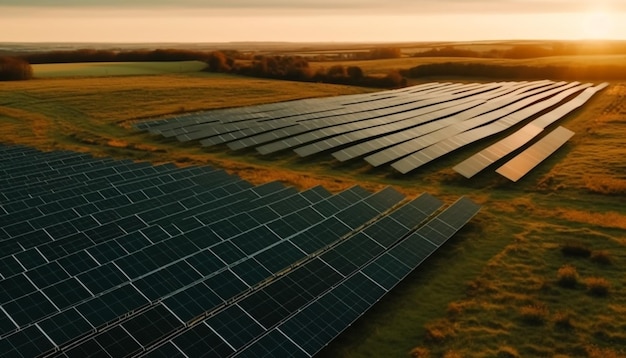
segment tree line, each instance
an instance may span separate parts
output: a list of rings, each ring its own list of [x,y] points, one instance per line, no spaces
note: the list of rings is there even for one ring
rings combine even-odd
[[[208,71],[217,72],[224,72],[247,76],[297,81],[330,83],[372,87],[389,88],[400,87],[406,85],[406,81],[398,71],[392,71],[384,76],[367,76],[361,68],[357,66],[334,65],[328,68],[322,67],[315,69],[311,67],[306,59],[300,56],[266,56],[260,55],[256,56],[250,61],[237,61],[216,51],[208,62]]]
[[[504,48],[494,48],[484,51],[473,50],[451,46],[436,47],[425,51],[414,53],[411,57],[465,57],[488,58],[521,59],[528,59],[541,57],[560,56],[595,55],[605,55],[626,54],[626,44],[612,44],[608,45],[571,42],[554,42],[550,44],[541,45],[531,44],[522,44]]]
[[[83,49],[77,50],[55,51],[22,54],[19,57],[32,64],[53,63],[103,62],[153,62],[176,61],[189,61],[193,60],[206,61],[210,52],[174,49],[136,50],[117,51],[111,50]]]

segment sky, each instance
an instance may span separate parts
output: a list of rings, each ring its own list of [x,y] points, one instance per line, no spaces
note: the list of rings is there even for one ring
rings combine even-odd
[[[398,42],[533,39],[566,40],[589,39],[626,39],[626,0],[334,0],[38,0],[0,0],[0,42],[226,42],[259,41],[316,42]]]

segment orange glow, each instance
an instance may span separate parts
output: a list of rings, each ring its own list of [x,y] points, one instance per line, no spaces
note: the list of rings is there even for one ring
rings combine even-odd
[[[602,11],[593,11],[588,13],[584,14],[583,24],[583,37],[589,39],[605,39],[610,38],[615,35],[614,32],[614,28],[616,21],[611,13]]]
[[[189,42],[267,41],[319,42],[342,41],[368,42],[523,39],[626,39],[626,13],[602,11],[551,13],[458,13],[402,14],[384,13],[377,15],[362,13],[351,15],[341,12],[335,14],[327,12],[308,14],[290,12],[286,13],[263,11],[257,14],[249,12],[242,13],[232,10],[221,10],[197,9],[193,11],[180,9],[127,10],[104,9],[13,8],[0,6],[0,19],[3,29],[0,33],[0,42]]]

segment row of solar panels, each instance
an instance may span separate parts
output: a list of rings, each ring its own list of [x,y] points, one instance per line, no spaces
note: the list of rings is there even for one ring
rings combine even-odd
[[[426,194],[410,200],[390,187],[373,193],[356,186],[334,195],[320,186],[302,192],[275,182],[257,186],[210,167],[178,167],[99,158],[73,152],[40,152],[24,147],[0,146],[0,307],[0,351],[9,356],[30,357],[52,355],[69,357],[146,355],[158,357],[235,356],[313,356],[367,310],[471,219],[480,208],[465,197],[442,210],[442,201]]]
[[[584,105],[594,94],[605,88],[608,84],[604,83],[597,86],[586,89],[574,98],[533,120],[517,131],[475,154],[457,165],[453,169],[467,178],[472,177],[492,164],[530,143],[533,139],[540,135],[544,129],[568,114]],[[552,133],[538,141],[522,153],[500,167],[496,171],[514,182],[518,180],[551,154],[573,136],[573,132],[564,130],[559,127],[558,131]],[[541,155],[535,155],[533,148],[543,147],[543,143],[548,143],[549,150],[544,150]]]
[[[176,118],[138,124],[138,128],[167,137],[175,137],[181,141],[199,140],[203,146],[225,144],[232,150],[255,148],[260,154],[269,154],[292,148],[299,156],[304,157],[328,151],[340,162],[363,157],[373,167],[389,164],[400,173],[411,172],[436,159],[466,145],[507,130],[539,115],[554,122],[585,103],[592,95],[606,86],[606,83],[595,87],[589,84],[543,81],[528,82],[505,82],[482,84],[429,83],[398,90],[323,99],[311,99],[259,106],[219,110],[180,116]]]

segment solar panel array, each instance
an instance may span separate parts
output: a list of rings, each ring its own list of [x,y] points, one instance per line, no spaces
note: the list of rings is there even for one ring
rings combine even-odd
[[[596,93],[604,88],[608,85],[604,83],[600,85],[586,89],[570,101],[563,104],[535,119],[511,135],[484,149],[454,167],[453,169],[467,178],[470,178],[487,167],[530,142],[543,131],[547,127],[583,105]]]
[[[338,162],[361,158],[374,167],[389,165],[400,173],[409,173],[434,160],[466,145],[505,131],[534,119],[547,111],[553,111],[552,117],[543,116],[543,122],[552,122],[581,106],[606,84],[591,88],[592,84],[544,81],[483,83],[479,84],[429,83],[401,89],[364,94],[318,99],[309,99],[248,107],[216,110],[179,116],[171,119],[140,123],[137,128],[168,137],[174,137],[183,142],[197,140],[204,146],[226,145],[232,150],[251,148],[264,155],[289,150],[302,157],[329,152]]]
[[[573,132],[563,127],[559,127],[551,132],[518,155],[496,170],[500,174],[513,181],[517,181],[542,161],[544,160],[559,148],[575,134]]]
[[[23,147],[0,145],[0,352],[11,357],[59,356],[64,357],[86,357],[91,356],[212,357],[313,356],[350,325],[461,228],[477,213],[480,207],[464,197],[444,208],[443,202],[426,193],[411,199],[389,187],[372,193],[357,185],[334,195],[320,186],[300,191],[277,182],[256,186],[226,172],[208,167],[180,167],[101,158],[73,152],[42,152]]]

